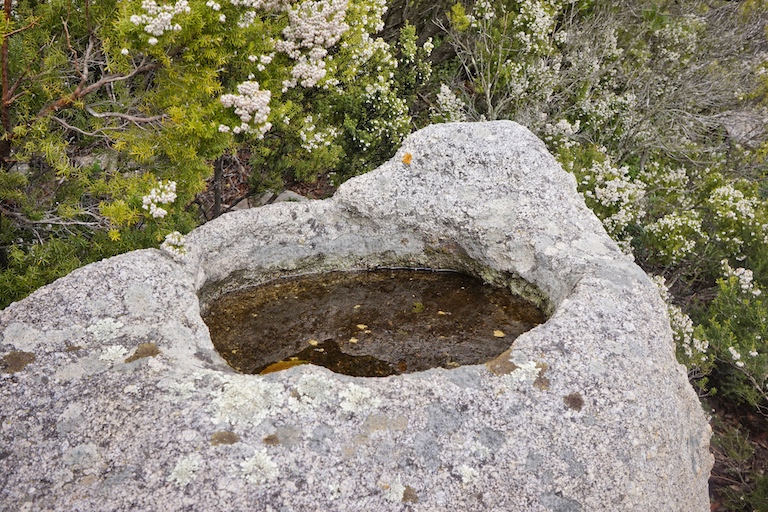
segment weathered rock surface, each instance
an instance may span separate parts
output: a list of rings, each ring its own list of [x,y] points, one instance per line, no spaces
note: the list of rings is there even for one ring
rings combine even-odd
[[[513,122],[434,125],[409,137],[394,159],[375,171],[349,181],[329,200],[279,204],[227,214],[189,234],[187,255],[178,260],[158,250],[135,251],[80,269],[0,312],[0,510],[313,510],[708,511],[709,426],[682,367],[676,363],[664,306],[654,286],[636,265],[626,260],[576,192],[573,177],[562,171],[537,138]],[[518,338],[507,354],[488,364],[375,379],[345,377],[309,364],[264,376],[244,376],[231,371],[214,349],[199,310],[224,291],[278,276],[376,266],[457,268],[541,299],[552,318]]]

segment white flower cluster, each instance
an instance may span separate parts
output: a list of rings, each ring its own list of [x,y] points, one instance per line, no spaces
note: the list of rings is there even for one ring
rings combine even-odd
[[[439,92],[436,99],[437,103],[436,107],[430,109],[432,118],[440,118],[446,122],[459,122],[466,121],[467,117],[465,103],[456,95],[451,90],[446,84],[441,84]]]
[[[660,243],[656,244],[661,255],[669,259],[671,263],[676,263],[692,253],[695,248],[697,241],[705,241],[709,238],[702,228],[702,223],[699,213],[693,209],[685,211],[675,211],[646,226],[646,230],[657,238]]]
[[[163,208],[156,205],[161,204],[169,204],[176,200],[176,181],[166,181],[164,182],[159,182],[156,188],[153,188],[148,195],[142,198],[142,208],[149,211],[150,215],[155,218],[164,218],[168,212]]]
[[[299,134],[302,141],[302,147],[310,153],[321,146],[330,146],[339,134],[339,130],[334,127],[329,127],[325,130],[317,131],[312,114],[308,115],[304,120],[304,124]]]
[[[381,38],[372,39],[368,33],[362,33],[359,44],[355,44],[351,56],[353,74],[356,73],[377,54],[382,62],[381,66],[385,66],[391,68],[397,68],[397,60],[391,55],[390,46]],[[349,44],[345,41],[341,43],[341,48],[346,49]]]
[[[225,94],[220,99],[221,103],[228,108],[234,107],[235,111],[241,121],[240,126],[230,127],[223,124],[219,126],[219,132],[227,132],[231,130],[234,134],[256,132],[259,138],[263,138],[264,134],[271,129],[271,123],[267,122],[270,111],[269,103],[271,98],[271,90],[260,90],[258,81],[246,81],[237,86],[238,94]]]
[[[728,349],[730,353],[732,358],[735,362],[735,365],[740,368],[744,366],[744,362],[739,359],[741,359],[741,355],[733,346],[729,346]]]
[[[707,360],[706,352],[709,347],[708,341],[699,339],[694,336],[693,322],[688,315],[684,313],[680,307],[672,303],[672,297],[666,285],[666,282],[663,276],[653,275],[651,279],[657,287],[660,295],[666,304],[671,328],[673,332],[673,338],[677,346],[681,347],[688,359],[694,362],[694,356],[696,356],[696,360],[703,361]]]
[[[706,27],[706,21],[696,16],[681,16],[676,19],[674,23],[670,23],[663,27],[653,32],[655,42],[659,49],[659,55],[664,59],[671,64],[680,63],[684,65],[688,64],[693,56],[699,49],[699,34],[702,28]]]
[[[239,28],[247,28],[251,26],[254,22],[257,16],[256,11],[249,10],[241,14],[241,16],[237,24]]]
[[[355,13],[349,17],[356,19],[357,27],[361,29],[365,32],[380,32],[384,27],[383,15],[388,11],[387,0],[371,0],[364,2],[356,2],[349,6],[350,11]]]
[[[645,215],[642,204],[645,194],[645,184],[639,181],[632,180],[629,174],[629,168],[625,166],[618,168],[613,166],[607,157],[603,162],[595,162],[587,172],[587,176],[582,183],[586,185],[592,185],[583,193],[586,197],[594,200],[610,212],[602,221],[608,232],[615,238],[619,238],[626,227],[632,222]]]
[[[129,20],[135,25],[143,25],[146,32],[153,36],[159,37],[168,31],[180,31],[181,27],[178,23],[174,24],[173,21],[174,16],[184,13],[189,13],[191,10],[187,0],[179,0],[173,5],[158,5],[155,0],[142,0],[142,9],[147,13],[140,15],[132,15]],[[153,37],[150,40],[150,44],[156,44],[158,40]]]
[[[211,9],[215,11],[219,11],[221,9],[221,5],[216,2],[213,0],[208,0],[205,5],[211,8]]]
[[[165,239],[159,248],[175,256],[181,257],[186,253],[185,238],[180,232],[174,231],[165,236]]]
[[[580,130],[580,120],[576,120],[572,125],[567,119],[561,119],[555,124],[547,123],[544,128],[545,137],[544,137],[547,142],[554,142],[558,145],[565,148],[570,148],[577,144],[577,142],[571,138]]]
[[[490,1],[486,0],[478,0],[475,4],[472,15],[469,22],[477,24],[477,20],[492,20],[496,15],[495,11]]]
[[[750,293],[754,296],[758,296],[761,295],[762,291],[754,286],[753,281],[753,274],[752,270],[740,267],[734,269],[729,265],[728,261],[724,259],[721,263],[725,279],[728,279],[735,276],[738,280],[741,291],[745,293]]]
[[[528,53],[535,52],[540,54],[547,53],[552,42],[561,42],[565,36],[565,32],[554,34],[557,20],[555,14],[558,10],[557,1],[539,0],[523,0],[518,3],[519,15],[512,17],[511,32],[515,33],[515,37],[522,45],[524,52]]]
[[[751,198],[746,198],[743,193],[729,184],[724,186],[719,187],[711,192],[709,201],[719,216],[723,218],[734,220],[749,220],[754,219],[755,213],[756,201]]]
[[[299,84],[303,87],[313,87],[326,76],[326,64],[324,60],[328,53],[327,49],[335,45],[349,28],[345,21],[347,6],[347,0],[304,0],[287,11],[289,24],[282,32],[284,39],[275,43],[275,50],[284,53],[297,62],[292,71],[292,78],[283,83],[284,91]]]

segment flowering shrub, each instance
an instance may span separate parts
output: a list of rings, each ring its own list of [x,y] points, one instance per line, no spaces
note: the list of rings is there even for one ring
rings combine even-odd
[[[712,355],[719,361],[715,375],[719,384],[717,391],[740,402],[746,402],[758,408],[764,415],[768,413],[768,308],[761,298],[761,289],[755,286],[750,270],[739,267],[732,269],[726,260],[723,264],[724,275],[718,281],[718,295],[709,307],[709,314],[699,331],[710,341]]]
[[[693,0],[671,3],[655,2],[532,0],[507,2],[483,0],[471,5],[455,4],[447,14],[446,38],[456,53],[456,82],[440,88],[431,119],[450,122],[454,111],[473,119],[509,118],[520,122],[539,134],[566,170],[573,173],[586,202],[602,221],[608,233],[650,273],[675,284],[660,286],[675,334],[678,358],[704,389],[708,384],[704,376],[713,371],[710,383],[765,406],[765,368],[759,368],[762,333],[749,334],[739,316],[755,314],[762,308],[759,288],[752,283],[768,270],[768,210],[757,182],[764,174],[768,144],[765,127],[766,111],[752,100],[765,97],[768,12],[763,3],[701,2]],[[740,263],[722,276],[721,260]],[[697,297],[713,295],[714,286],[720,291],[711,306]],[[447,93],[462,90],[461,103]]]

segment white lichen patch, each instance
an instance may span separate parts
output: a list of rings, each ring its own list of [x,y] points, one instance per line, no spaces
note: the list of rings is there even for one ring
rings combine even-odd
[[[124,359],[128,352],[126,348],[120,345],[112,345],[104,348],[101,352],[99,359],[110,363],[114,363],[119,360]]]
[[[464,484],[470,484],[477,480],[479,476],[479,471],[476,469],[466,465],[462,465],[457,469],[460,475]]]
[[[221,377],[224,381],[224,389],[213,392],[213,399],[210,410],[214,423],[229,423],[233,425],[258,425],[269,413],[270,409],[276,410],[283,406],[286,400],[286,394],[284,386],[280,384],[264,382],[253,376],[238,376]]]
[[[405,490],[405,486],[399,481],[395,481],[386,488],[386,498],[391,501],[396,502],[402,502],[403,494]]]
[[[103,318],[92,324],[86,329],[89,332],[95,337],[98,342],[105,342],[111,340],[119,334],[119,330],[123,327],[123,323],[112,318],[106,317],[108,318]]]
[[[169,475],[167,480],[174,483],[179,486],[185,486],[194,480],[197,472],[203,464],[203,459],[199,454],[196,453],[180,458]]]
[[[182,402],[192,397],[195,391],[195,384],[192,382],[174,382],[167,383],[167,389],[170,394],[166,396],[166,400],[175,403]]]
[[[298,380],[296,386],[296,391],[303,402],[308,402],[314,404],[325,403],[330,401],[334,395],[334,382],[322,376],[310,374],[304,374]]]
[[[540,368],[535,361],[520,362],[515,359],[513,362],[517,368],[509,374],[509,378],[514,382],[519,382],[532,384],[540,374]]]
[[[342,400],[340,404],[341,409],[348,412],[358,412],[365,409],[377,407],[380,403],[379,399],[374,397],[370,389],[354,384],[350,384],[339,393]]]
[[[272,481],[278,478],[279,474],[279,470],[277,464],[270,458],[265,449],[262,449],[255,452],[254,456],[240,463],[240,472],[243,478],[247,481],[254,484],[264,484]]]
[[[132,385],[128,385],[123,388],[123,392],[127,394],[137,394],[139,391],[139,387],[134,384],[130,384]]]

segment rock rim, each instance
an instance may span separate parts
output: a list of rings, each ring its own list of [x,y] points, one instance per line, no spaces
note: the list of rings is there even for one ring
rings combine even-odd
[[[683,367],[677,363],[665,306],[652,282],[612,241],[577,192],[574,177],[563,171],[534,134],[512,122],[436,124],[409,136],[393,159],[374,171],[346,182],[330,200],[278,204],[230,213],[204,225],[187,235],[187,254],[178,258],[158,250],[136,251],[83,267],[0,312],[0,503],[9,510],[326,510],[709,511],[708,477],[713,461],[708,449],[711,430]],[[222,293],[288,275],[374,267],[449,268],[475,275],[536,300],[550,313],[549,321],[518,337],[508,351],[488,364],[441,369],[383,378],[353,378],[309,365],[261,376],[235,374],[214,349],[200,312]]]

